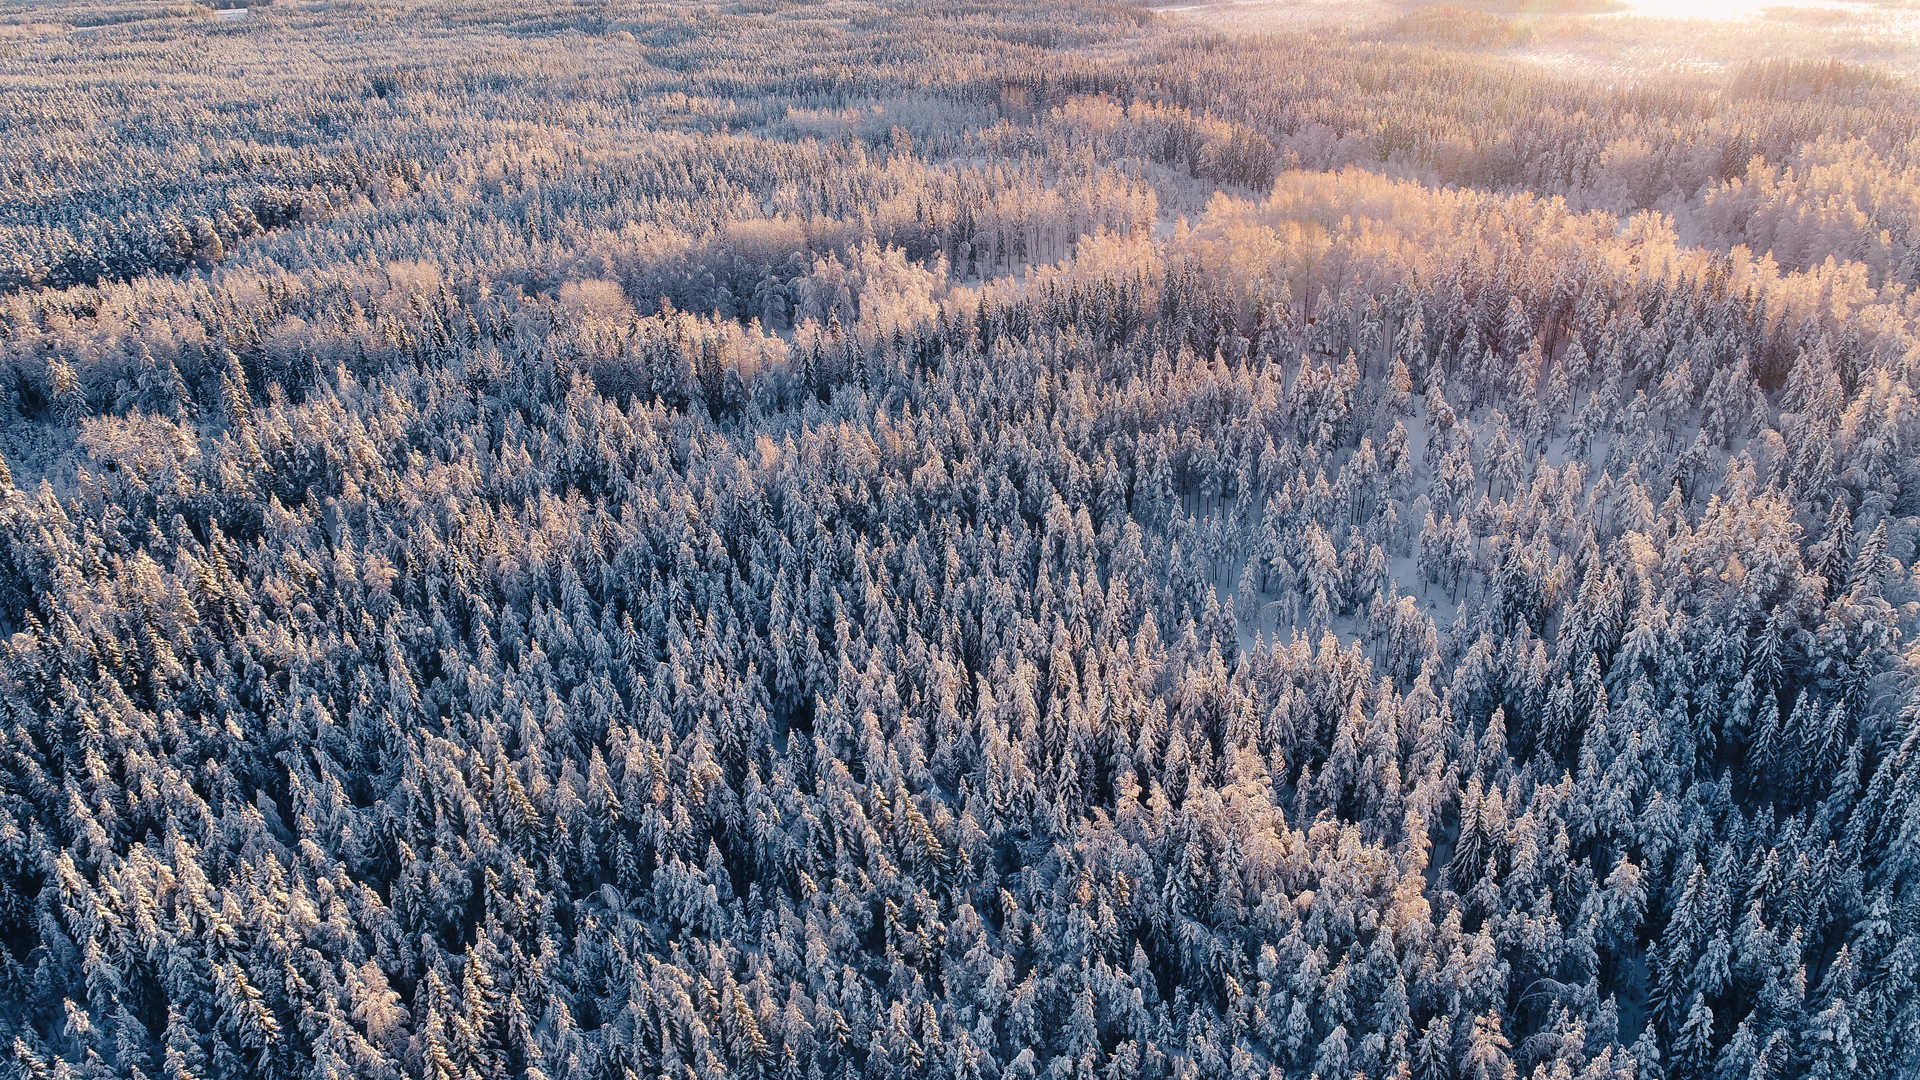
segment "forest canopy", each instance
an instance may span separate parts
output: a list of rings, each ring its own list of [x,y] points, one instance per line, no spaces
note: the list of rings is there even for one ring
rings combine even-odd
[[[673,3],[284,0],[269,5],[15,0],[0,15],[0,1071],[38,1079],[1031,1080],[1899,1080],[1920,1061],[1920,97],[1906,75],[1861,61],[1788,57],[1609,81],[1516,59],[1523,11],[1410,9],[1377,36],[1310,27],[1244,35],[1110,0],[685,0]]]

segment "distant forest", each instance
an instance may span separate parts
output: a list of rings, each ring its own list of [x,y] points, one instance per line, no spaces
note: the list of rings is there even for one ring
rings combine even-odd
[[[1864,65],[1775,59],[1727,71],[1605,81],[1441,46],[1313,32],[1231,37],[1110,0],[284,1],[239,13],[183,3],[12,2],[0,18],[0,1074],[29,1078],[398,1080],[1902,1080],[1920,1067],[1920,90]]]

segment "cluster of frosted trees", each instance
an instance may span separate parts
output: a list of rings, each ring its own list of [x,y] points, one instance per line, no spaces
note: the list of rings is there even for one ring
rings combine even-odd
[[[1920,589],[1920,344],[1910,292],[1905,111],[1870,107],[1898,87],[1773,64],[1724,99],[1696,86],[1602,93],[1503,71],[1372,45],[1198,39],[1100,5],[409,8],[346,3],[255,12],[246,25],[158,17],[17,46],[0,72],[85,72],[102,122],[8,82],[0,347],[0,1066],[19,1077],[1156,1080],[1771,1080],[1909,1076],[1920,1025]]]

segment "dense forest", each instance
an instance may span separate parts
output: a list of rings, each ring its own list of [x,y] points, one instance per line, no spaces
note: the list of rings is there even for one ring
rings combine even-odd
[[[0,22],[0,1071],[28,1079],[790,1080],[1900,1080],[1920,1068],[1920,90],[1876,66],[1781,56],[1728,69],[1609,81],[1420,40],[1310,31],[1239,37],[1110,0],[282,1],[241,11],[139,0],[14,1]]]

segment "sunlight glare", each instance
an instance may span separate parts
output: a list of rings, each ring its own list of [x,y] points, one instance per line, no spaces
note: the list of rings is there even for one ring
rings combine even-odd
[[[1677,19],[1722,20],[1742,19],[1753,15],[1765,8],[1779,5],[1780,0],[1624,0],[1632,13],[1637,15]]]

